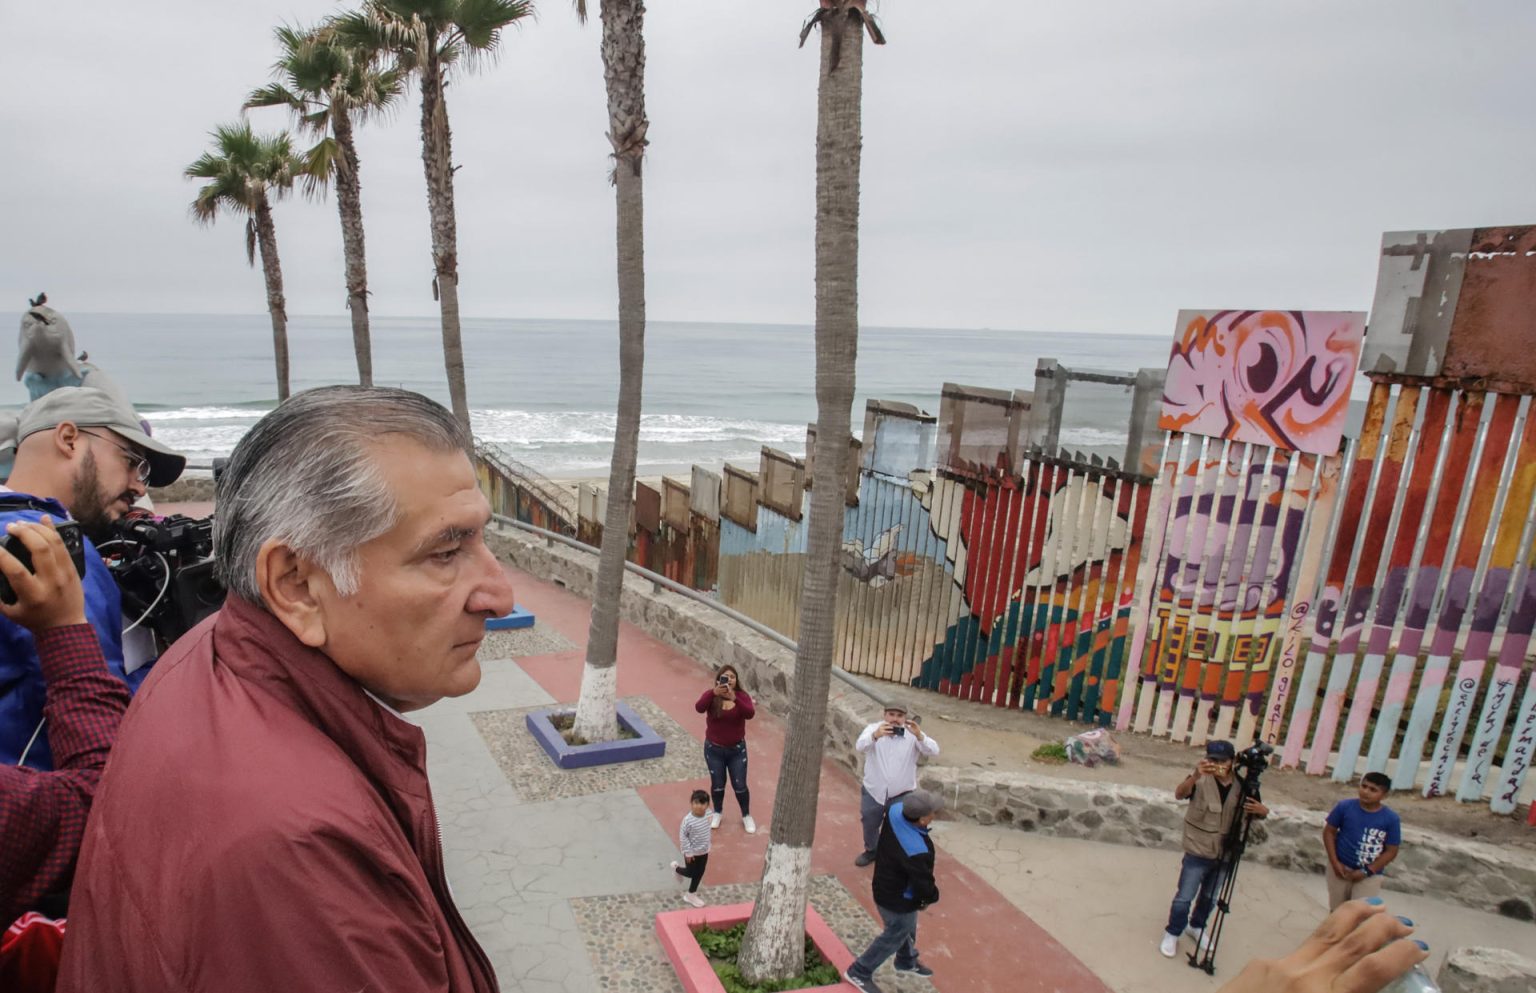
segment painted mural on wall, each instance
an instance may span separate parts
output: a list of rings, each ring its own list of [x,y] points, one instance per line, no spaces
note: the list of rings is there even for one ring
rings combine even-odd
[[[952,580],[963,596],[963,611],[935,642],[914,683],[970,699],[1070,714],[1073,718],[1107,721],[1124,659],[1140,519],[1145,516],[1145,488],[1136,478],[1082,461],[1029,458],[1021,475],[998,472],[984,480],[947,477],[918,481],[931,528],[944,537],[954,557]]]
[[[1159,428],[1322,455],[1338,451],[1365,326],[1364,312],[1243,311],[1181,311],[1165,384]]]
[[[1289,456],[1266,447],[1234,445],[1212,456],[1208,451],[1186,462],[1176,454],[1164,464],[1163,483],[1170,491],[1168,516],[1155,576],[1155,592],[1148,618],[1147,648],[1141,663],[1142,718],[1137,725],[1178,738],[1233,737],[1250,739],[1268,693],[1285,628],[1291,591],[1303,549],[1301,537],[1314,487],[1333,486],[1333,475],[1318,473],[1317,456]]]

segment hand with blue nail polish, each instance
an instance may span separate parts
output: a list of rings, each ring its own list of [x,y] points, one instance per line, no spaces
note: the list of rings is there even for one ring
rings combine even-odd
[[[1378,993],[1427,957],[1427,946],[1418,941],[1400,940],[1412,933],[1411,921],[1385,912],[1385,903],[1379,898],[1346,902],[1328,916],[1296,950],[1279,959],[1257,959],[1249,963],[1238,976],[1223,986],[1218,993]]]

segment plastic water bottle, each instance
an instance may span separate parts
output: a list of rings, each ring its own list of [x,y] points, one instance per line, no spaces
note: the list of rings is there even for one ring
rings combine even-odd
[[[1441,993],[1440,987],[1424,968],[1422,964],[1416,964],[1412,969],[1383,988],[1379,993]]]

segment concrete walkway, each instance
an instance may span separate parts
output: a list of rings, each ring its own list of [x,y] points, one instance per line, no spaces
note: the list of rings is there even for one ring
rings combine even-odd
[[[583,599],[513,570],[519,603],[539,616],[535,629],[490,636],[481,652],[486,676],[477,692],[412,715],[425,730],[450,879],[462,911],[493,959],[504,991],[680,991],[651,928],[655,912],[683,906],[669,867],[690,790],[708,786],[702,755],[703,720],[692,705],[709,684],[709,660],[694,660],[624,624],[620,636],[619,690],[669,742],[665,759],[571,772],[555,770],[521,724],[529,709],[576,700],[590,607]],[[923,914],[919,938],[924,960],[937,971],[932,981],[894,975],[888,964],[876,978],[893,991],[1038,991],[1042,993],[1147,993],[1214,989],[1254,954],[1277,954],[1292,947],[1323,915],[1322,881],[1246,865],[1215,979],[1157,955],[1156,944],[1177,869],[1175,854],[1070,841],[959,822],[938,824],[940,903]],[[813,860],[812,902],[855,953],[877,932],[867,870],[851,865],[860,848],[856,780],[824,761]],[[701,893],[714,904],[753,899],[766,847],[785,728],[777,718],[762,711],[749,727],[751,801],[760,833],[746,835],[730,794]],[[1392,897],[1393,909],[1416,919],[1435,952],[1473,942],[1528,950],[1536,927],[1421,898]]]

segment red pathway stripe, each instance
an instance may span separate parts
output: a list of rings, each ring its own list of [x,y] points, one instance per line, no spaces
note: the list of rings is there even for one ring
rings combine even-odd
[[[1006,990],[1045,993],[1109,993],[1109,988],[1066,948],[968,868],[944,854],[941,840],[936,877],[944,899],[922,914],[918,939],[925,961],[935,970],[934,987],[948,993]],[[749,780],[759,833],[744,834],[733,795],[727,792],[725,821],[715,835],[704,888],[712,884],[752,882],[761,877],[785,732],[785,723],[762,709],[749,726]],[[622,622],[619,642],[618,693],[648,697],[693,734],[702,750],[703,717],[694,711],[693,704],[708,685],[713,660],[696,660]],[[875,918],[869,870],[851,864],[862,848],[856,779],[827,759],[823,761],[811,871],[836,876]],[[510,569],[519,604],[535,612],[538,624],[554,629],[579,646],[585,645],[590,615],[590,602],[529,575]],[[585,649],[518,659],[519,665],[554,699],[570,704],[578,698]],[[707,778],[641,787],[638,793],[669,837],[674,837],[692,788],[708,788]]]

